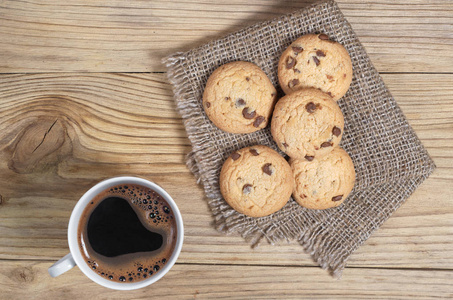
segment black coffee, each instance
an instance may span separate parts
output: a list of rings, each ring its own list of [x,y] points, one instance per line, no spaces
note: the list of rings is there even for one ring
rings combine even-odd
[[[112,281],[125,282],[135,282],[143,280],[157,273],[169,259],[174,250],[177,236],[176,221],[169,204],[157,192],[140,185],[118,185],[108,189],[97,195],[85,209],[80,220],[78,231],[79,246],[87,264],[100,275]]]

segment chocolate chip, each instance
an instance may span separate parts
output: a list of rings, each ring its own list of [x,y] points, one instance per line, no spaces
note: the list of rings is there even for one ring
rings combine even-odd
[[[319,37],[318,38],[322,40],[329,40],[329,37],[325,34],[321,34],[317,36]]]
[[[282,147],[283,145],[286,149],[289,145],[288,144],[284,142],[283,144],[282,142]]]
[[[288,83],[288,87],[291,88],[292,88],[300,83],[298,79],[294,79],[292,80]]]
[[[273,174],[273,170],[271,168],[272,164],[268,163],[266,163],[262,168],[263,172],[270,176],[271,175]]]
[[[241,98],[240,98],[236,100],[236,107],[241,107],[246,105],[246,102]]]
[[[332,143],[330,142],[323,142],[321,145],[322,148],[328,147],[332,146]]]
[[[333,135],[338,136],[336,137],[340,136],[341,132],[341,129],[335,126],[334,126],[332,130]]]
[[[328,95],[333,98],[333,96],[331,92],[327,92]]]
[[[265,120],[266,119],[262,116],[258,116],[255,120],[253,124],[254,127],[258,128]]]
[[[300,74],[301,72],[301,71],[297,69],[293,69],[295,73]]]
[[[255,149],[250,149],[250,153],[255,156],[258,156],[259,154],[257,150]]]
[[[252,185],[250,184],[245,184],[242,189],[243,194],[249,194],[252,190]]]
[[[289,69],[290,69],[294,67],[296,63],[296,61],[293,57],[289,56],[286,63],[286,68]]]
[[[246,107],[242,110],[242,114],[245,119],[253,119],[255,117],[256,113],[255,111],[248,107]]]
[[[246,81],[250,81],[250,78],[248,77],[246,77]]]
[[[320,57],[325,57],[325,53],[321,50],[317,50],[316,55]]]
[[[234,161],[238,159],[238,157],[239,159],[241,155],[239,153],[235,152],[234,151],[231,155],[231,157]]]
[[[211,105],[210,102],[206,102],[205,104],[207,108],[210,108]]]
[[[338,201],[342,200],[343,195],[337,195],[339,196],[332,197],[332,201]]]
[[[313,161],[314,157],[315,156],[310,156],[306,155],[304,158],[309,161]]]
[[[224,100],[227,101],[231,99],[230,97],[225,97]]]
[[[299,46],[292,46],[292,50],[294,51],[295,55],[296,55],[303,51],[303,48]]]
[[[332,80],[333,80],[333,76],[329,75],[326,74],[327,79]]]
[[[319,59],[315,56],[313,56],[313,59],[316,64],[316,66],[319,66],[320,63]]]
[[[345,79],[347,75],[345,72],[343,76]]]
[[[309,103],[305,105],[305,110],[306,108],[307,112],[312,113],[316,110],[317,106],[312,102],[309,102]]]

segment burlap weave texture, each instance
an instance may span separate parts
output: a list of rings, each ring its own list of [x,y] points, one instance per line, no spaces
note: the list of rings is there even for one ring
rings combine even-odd
[[[340,275],[348,258],[413,192],[434,170],[435,166],[385,85],[351,27],[334,1],[323,1],[288,15],[252,26],[184,53],[177,53],[168,57],[164,61],[168,68],[168,77],[173,86],[177,107],[181,115],[193,148],[187,159],[187,164],[204,188],[218,229],[225,232],[236,232],[255,245],[265,238],[270,244],[282,240],[296,240],[313,256],[314,260],[324,268],[328,269],[336,276]],[[292,198],[283,209],[270,216],[261,218],[250,218],[236,212],[222,199],[218,181],[220,170],[224,161],[232,151],[251,145],[262,144],[278,150],[272,139],[269,128],[250,134],[229,134],[215,127],[205,115],[202,105],[202,94],[209,75],[219,66],[231,61],[241,60],[253,62],[264,70],[275,86],[278,86],[277,66],[280,55],[292,41],[305,33],[322,33],[343,45],[349,52],[353,65],[353,81],[347,94],[338,102],[345,118],[344,136],[341,145],[351,155],[357,174],[356,184],[352,193],[340,207],[321,211],[303,209]]]

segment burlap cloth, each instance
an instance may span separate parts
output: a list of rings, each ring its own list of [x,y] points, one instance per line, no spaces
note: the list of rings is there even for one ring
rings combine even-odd
[[[306,8],[270,21],[257,24],[184,53],[176,53],[163,60],[168,68],[168,77],[173,87],[177,108],[182,116],[187,133],[192,145],[192,151],[187,157],[187,165],[204,188],[218,230],[228,233],[239,233],[254,246],[264,238],[271,243],[283,240],[297,240],[319,265],[328,270],[335,276],[340,276],[348,258],[414,191],[429,176],[435,166],[379,75],[353,30],[334,1],[323,1]],[[231,61],[241,60],[254,62],[265,71],[275,86],[278,86],[277,65],[281,53],[290,43],[303,34],[321,32],[340,43],[349,51],[353,65],[353,79],[349,90],[339,103],[345,118],[344,136],[341,145],[350,155],[354,163],[357,175],[356,185],[352,193],[340,207],[321,211],[303,209],[292,198],[283,209],[268,217],[250,218],[234,211],[222,198],[219,186],[219,174],[223,163],[233,150],[256,144],[265,144],[277,150],[268,128],[251,134],[229,134],[218,129],[209,120],[202,109],[202,94],[209,75],[219,66]]]

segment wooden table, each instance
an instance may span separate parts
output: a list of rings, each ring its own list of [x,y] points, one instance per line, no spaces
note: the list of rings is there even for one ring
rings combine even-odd
[[[110,1],[2,0],[0,4],[0,201],[0,299],[105,299],[148,298],[152,296],[175,299],[208,298],[366,298],[453,298],[453,3],[449,1],[422,0],[412,1],[395,0],[339,1],[339,5],[366,48],[373,62],[438,167],[409,199],[351,258],[341,280],[334,280],[314,263],[296,242],[274,246],[264,244],[253,250],[240,236],[225,236],[214,229],[204,193],[184,164],[184,158],[191,148],[180,117],[177,113],[161,59],[172,52],[187,49],[255,23],[304,7],[313,1],[222,1],[190,0],[176,1],[114,0]],[[183,214],[186,238],[180,258],[172,270],[161,280],[150,287],[129,293],[109,290],[89,281],[77,267],[57,278],[50,278],[46,268],[68,252],[66,231],[70,214],[79,197],[91,186],[102,179],[121,174],[139,175],[158,183],[174,197]]]

